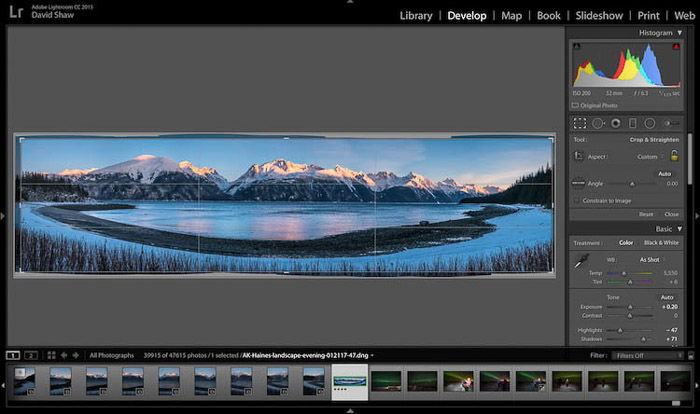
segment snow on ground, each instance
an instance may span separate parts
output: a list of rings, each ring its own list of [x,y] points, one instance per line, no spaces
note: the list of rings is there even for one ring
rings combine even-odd
[[[432,247],[407,250],[402,252],[372,257],[353,258],[353,264],[373,263],[377,259],[388,265],[405,264],[417,265],[423,262],[430,263],[437,259],[447,260],[456,257],[464,259],[497,253],[508,247],[520,247],[552,240],[552,211],[530,206],[519,206],[521,210],[512,214],[491,219],[486,222],[499,226],[497,230],[472,240]],[[310,259],[314,261],[332,262],[338,259]]]
[[[76,229],[63,223],[59,222],[37,213],[36,210],[41,207],[56,203],[23,202],[20,215],[22,228],[42,232],[48,235],[65,237],[72,240],[81,241],[87,243],[97,244],[101,246],[106,243],[110,247],[115,247],[138,248],[139,250],[143,247],[147,251],[151,250],[156,251],[164,251],[170,253],[178,252],[180,251],[169,249],[156,247],[109,238],[96,234]],[[186,254],[188,252],[181,252]]]

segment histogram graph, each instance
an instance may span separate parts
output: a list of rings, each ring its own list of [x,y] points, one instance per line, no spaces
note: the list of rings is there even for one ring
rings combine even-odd
[[[628,44],[608,43],[575,43],[573,50],[573,60],[575,67],[573,75],[573,86],[584,88],[604,87],[609,88],[629,87],[640,88],[680,88],[680,50],[682,46],[678,43],[659,42],[657,43],[632,43]]]

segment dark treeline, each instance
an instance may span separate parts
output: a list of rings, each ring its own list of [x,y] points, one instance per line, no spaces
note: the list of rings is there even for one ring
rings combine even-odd
[[[78,185],[74,183],[69,179],[58,175],[33,172],[26,172],[19,176],[15,177],[16,200],[27,201],[37,201],[70,202],[83,201],[88,198],[88,193]]]
[[[485,196],[461,199],[460,203],[488,203],[511,204],[536,204],[541,205],[546,208],[551,208],[552,200],[552,167],[548,164],[545,166],[541,167],[535,172],[530,173],[521,177],[509,188],[499,193]]]

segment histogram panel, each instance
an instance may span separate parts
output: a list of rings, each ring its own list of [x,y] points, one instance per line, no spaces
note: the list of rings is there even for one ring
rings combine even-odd
[[[683,81],[684,39],[625,40],[571,39],[569,45],[570,54],[568,83],[570,99],[569,108],[573,111],[625,111],[643,110],[678,111],[683,109],[685,85]]]
[[[665,42],[653,43],[632,43],[628,44],[610,43],[573,43],[573,55],[575,64],[573,78],[575,87],[679,87],[681,82],[680,77],[680,43]]]

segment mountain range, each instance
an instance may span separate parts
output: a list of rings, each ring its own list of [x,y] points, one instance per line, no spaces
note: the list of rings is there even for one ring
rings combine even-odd
[[[459,184],[452,177],[436,182],[412,171],[403,177],[387,171],[372,173],[356,171],[337,165],[333,168],[326,168],[313,164],[302,164],[282,159],[277,159],[261,164],[254,164],[236,180],[229,181],[214,168],[194,166],[190,161],[176,162],[168,158],[145,154],[126,161],[102,168],[78,169],[67,169],[57,174],[84,189],[94,199],[170,200],[197,200],[279,201],[416,202],[453,203],[469,197],[489,196],[503,190],[496,186],[481,186],[474,184]]]

